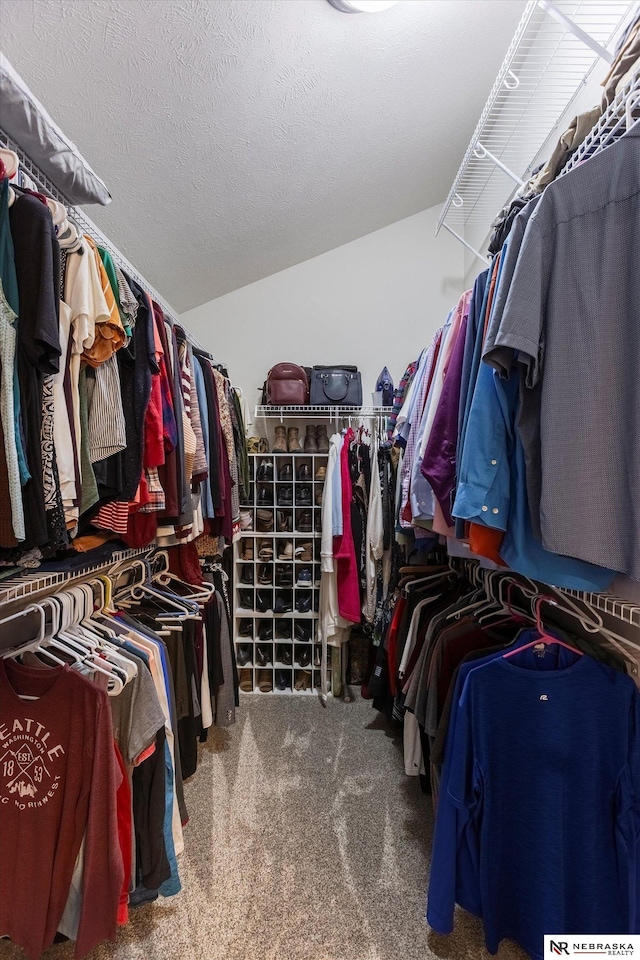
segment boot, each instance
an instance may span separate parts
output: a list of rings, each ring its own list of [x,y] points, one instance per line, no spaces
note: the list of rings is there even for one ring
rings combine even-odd
[[[275,434],[276,436],[273,448],[274,453],[287,453],[287,437],[286,428],[282,425],[275,426]]]
[[[317,426],[316,431],[317,452],[320,454],[327,454],[329,451],[329,438],[328,440],[326,425],[322,424]]]
[[[318,453],[318,447],[316,437],[316,427],[312,425],[307,425],[306,429],[306,433],[304,441],[304,453]]]
[[[302,447],[299,440],[299,429],[296,427],[289,427],[287,434],[287,444],[289,453],[302,453]]]

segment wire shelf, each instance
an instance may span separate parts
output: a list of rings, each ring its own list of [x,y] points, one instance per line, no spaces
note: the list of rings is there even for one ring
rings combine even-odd
[[[627,130],[627,106],[633,119],[640,108],[640,65],[637,70],[619,92],[580,146],[571,157],[559,175],[561,177],[591,157],[600,152],[622,135]]]
[[[530,0],[518,27],[441,212],[435,234],[443,227],[463,236],[466,227],[483,228],[483,238],[493,219],[514,194],[519,184],[529,179],[544,148],[559,135],[558,125],[602,55],[609,59],[606,49],[629,14],[633,2],[590,0],[557,0],[552,4],[539,0]],[[562,17],[568,19],[583,36],[574,34]]]
[[[0,587],[0,605],[26,600],[34,600],[58,587],[67,587],[90,575],[96,575],[107,570],[124,561],[149,553],[155,549],[155,543],[142,548],[134,548],[115,551],[109,559],[98,563],[89,562],[84,566],[69,572],[40,572],[36,569],[31,573],[26,573],[7,582],[6,586]]]
[[[629,601],[605,593],[590,593],[562,588],[560,592],[582,601],[599,611],[615,618],[629,625],[640,629],[640,606]]]
[[[354,407],[350,406],[314,405],[296,405],[286,406],[257,405],[253,414],[257,418],[276,419],[280,420],[297,418],[302,419],[343,419],[384,418],[390,416],[393,410],[392,406],[379,407],[371,406]]]
[[[42,193],[63,204],[74,222],[100,246],[108,251],[114,261],[154,300],[160,305],[165,315],[173,322],[182,325],[176,312],[147,280],[142,276],[125,256],[105,235],[80,207],[74,206],[56,186],[7,133],[0,127],[0,146],[14,151],[18,156],[20,165]],[[193,345],[199,348],[204,349],[197,339],[188,331],[184,331]]]

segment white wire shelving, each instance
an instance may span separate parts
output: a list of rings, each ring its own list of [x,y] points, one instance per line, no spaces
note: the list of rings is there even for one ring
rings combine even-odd
[[[559,125],[599,60],[611,63],[613,56],[608,48],[635,4],[626,0],[553,0],[529,0],[441,212],[435,234],[444,227],[480,259],[487,259],[469,241],[466,231],[480,238],[477,243],[483,242],[494,218],[522,184],[528,180],[549,143],[557,139],[561,131]]]
[[[58,587],[66,587],[90,576],[106,572],[120,563],[152,552],[155,548],[155,542],[142,548],[133,548],[116,551],[105,561],[93,563],[88,559],[87,564],[70,571],[40,571],[37,567],[31,572],[25,571],[20,577],[13,577],[0,587],[0,605],[4,606],[19,601],[29,600],[34,601]]]
[[[604,593],[592,593],[566,589],[562,589],[562,593],[580,600],[593,607],[600,612],[618,619],[631,626],[640,629],[640,606],[632,602]]]
[[[626,131],[629,126],[634,122],[640,108],[640,66],[619,92],[582,143],[576,150],[560,173],[559,177],[563,176],[590,157],[602,150]]]
[[[385,418],[391,415],[394,407],[388,406],[359,406],[307,405],[275,406],[271,405],[256,405],[254,413],[255,418],[274,419],[282,421],[289,419],[326,419],[330,420],[343,419],[356,419]]]

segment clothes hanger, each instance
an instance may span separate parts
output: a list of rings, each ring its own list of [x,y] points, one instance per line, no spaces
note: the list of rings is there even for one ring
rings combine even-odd
[[[9,636],[11,645],[0,651],[0,658],[15,657],[25,652],[36,649],[44,639],[46,622],[44,609],[39,604],[30,604],[18,613],[0,620],[0,633],[3,643]],[[13,643],[13,637],[24,632],[30,635],[26,640],[18,639],[17,643]],[[35,625],[36,631],[35,635],[31,636]],[[23,630],[17,630],[18,625],[22,626]]]
[[[487,581],[489,575],[495,571],[484,571],[487,577],[482,576],[478,578],[476,570],[472,570],[469,580],[472,585],[472,591],[465,597],[461,598],[461,602],[466,602],[465,606],[459,608],[447,615],[446,620],[458,620],[465,614],[476,611],[476,614],[484,608],[488,610],[492,607],[496,605],[496,601],[491,594]],[[479,590],[484,596],[478,597]]]
[[[121,675],[125,684],[131,679],[137,675],[137,665],[121,654],[113,644],[109,643],[108,639],[97,630],[98,624],[92,618],[94,597],[92,588],[90,584],[81,584],[71,589],[78,597],[80,604],[76,612],[79,617],[78,624],[68,628],[68,634],[81,645],[88,648],[95,655],[103,655]],[[113,632],[109,631],[110,635],[115,636]]]
[[[503,622],[526,620],[521,611],[514,610],[511,605],[511,594],[514,587],[518,588],[523,596],[531,601],[538,595],[537,591],[533,592],[527,591],[521,583],[512,577],[506,577],[498,571],[490,571],[500,577],[497,586],[497,600],[500,605],[500,610],[475,617],[480,625],[497,625]],[[502,593],[502,587],[507,584],[507,598],[505,603]],[[500,619],[493,620],[494,616]]]
[[[160,620],[168,617],[172,619],[195,619],[199,611],[198,603],[156,589],[150,582],[150,569],[146,561],[133,561],[137,566],[141,567],[144,575],[144,581],[136,583],[118,592],[118,603],[127,608],[140,604],[142,600],[148,600],[162,611],[157,615]],[[170,609],[170,613],[166,613],[167,605]]]
[[[3,169],[0,168],[0,174],[2,179],[6,178],[13,179],[17,174],[19,166],[19,158],[17,153],[7,148],[0,148],[0,160],[3,165]]]
[[[52,635],[45,638],[39,651],[50,655],[50,646],[71,658],[71,666],[88,665],[91,670],[107,676],[109,680],[108,691],[109,695],[117,695],[123,690],[126,677],[113,663],[108,670],[101,662],[96,647],[92,646],[87,635],[79,636],[73,632],[76,593],[70,592],[80,589],[75,587],[46,599],[52,609]]]
[[[637,652],[640,648],[633,640],[616,633],[606,626],[601,616],[595,608],[589,607],[589,611],[584,611],[574,603],[572,599],[562,592],[558,588],[552,587],[561,602],[557,603],[558,608],[565,614],[576,619],[587,632],[593,634],[600,634],[630,665],[634,674],[638,675],[638,663],[629,652],[629,648]]]
[[[169,570],[169,560],[168,553],[164,550],[159,550],[153,556],[150,562],[152,565],[152,581],[160,585],[169,587],[171,583],[176,584],[188,591],[186,594],[178,594],[186,599],[192,599],[196,601],[207,601],[215,591],[215,586],[205,581],[202,585],[195,585],[187,583],[179,578]],[[160,570],[156,570],[156,565],[161,559],[164,564]]]
[[[67,218],[67,209],[63,204],[49,197],[46,197],[46,204],[51,212],[54,226],[60,226]]]
[[[510,650],[502,655],[505,659],[531,647],[535,647],[541,644],[562,646],[580,657],[584,656],[584,652],[547,632],[541,619],[541,614],[540,610],[542,603],[547,602],[554,606],[559,606],[553,597],[545,595],[539,595],[535,602],[535,611],[536,631],[540,636],[536,639],[531,641],[516,649]]]

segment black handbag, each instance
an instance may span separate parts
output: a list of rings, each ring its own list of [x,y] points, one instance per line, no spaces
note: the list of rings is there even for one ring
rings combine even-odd
[[[361,375],[356,366],[313,366],[310,384],[310,405],[319,405],[353,406],[358,407],[362,406],[362,390]]]

